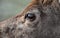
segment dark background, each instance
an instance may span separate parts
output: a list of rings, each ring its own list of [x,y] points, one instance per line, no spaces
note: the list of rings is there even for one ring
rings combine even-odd
[[[30,0],[0,0],[0,21],[2,21],[11,17],[14,16],[22,11],[29,3],[30,2],[32,1]]]

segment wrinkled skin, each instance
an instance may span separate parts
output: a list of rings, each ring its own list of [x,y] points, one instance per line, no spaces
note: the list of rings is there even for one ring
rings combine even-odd
[[[46,6],[41,6],[41,8],[38,4],[35,8],[33,5],[33,7],[28,10],[30,11],[27,11],[27,13],[20,17],[15,18],[15,17],[12,18],[7,21],[1,22],[0,25],[0,38],[60,38],[60,8],[56,7],[50,6],[49,5],[45,7]],[[36,18],[35,17],[34,21],[30,21],[30,19],[25,19],[25,15],[29,13],[33,13],[34,14]]]

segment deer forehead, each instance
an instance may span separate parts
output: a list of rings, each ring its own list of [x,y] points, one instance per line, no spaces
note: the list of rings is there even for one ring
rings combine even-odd
[[[40,12],[39,9],[32,9],[27,12],[29,13],[39,13]]]

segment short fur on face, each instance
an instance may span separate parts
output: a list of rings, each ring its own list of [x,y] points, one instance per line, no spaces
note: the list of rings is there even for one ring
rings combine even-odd
[[[5,21],[1,22],[0,23],[0,38],[60,38],[60,5],[58,1],[59,0],[32,0],[32,2],[23,10],[21,14],[17,15],[16,16],[9,19]],[[34,21],[30,21],[30,19],[25,19],[25,15],[29,13],[33,13],[36,17]]]

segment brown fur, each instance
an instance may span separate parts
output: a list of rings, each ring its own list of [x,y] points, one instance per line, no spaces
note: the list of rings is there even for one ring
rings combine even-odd
[[[29,4],[28,5],[21,13],[9,19],[2,22],[0,22],[0,38],[60,38],[60,5],[58,0],[31,0],[33,1]],[[34,13],[36,16],[36,17],[35,21],[31,21],[33,22],[27,20],[24,18],[27,13],[29,13],[29,12],[33,13],[34,12]],[[34,9],[35,11],[35,12],[33,11]],[[36,11],[38,13],[35,13]]]

